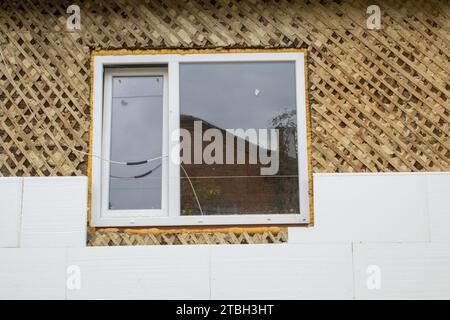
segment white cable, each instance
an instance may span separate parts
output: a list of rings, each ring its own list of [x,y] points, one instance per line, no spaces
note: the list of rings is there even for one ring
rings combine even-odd
[[[82,150],[78,150],[60,141],[58,142],[54,136],[50,132],[46,131],[53,141],[56,145],[60,145],[64,146],[73,151],[85,155],[94,157],[103,161],[108,162],[113,164],[124,165],[128,165],[131,163],[129,162],[116,161],[104,158]],[[13,79],[12,74],[9,68],[8,61],[4,57],[2,49],[0,47],[0,55],[1,57],[9,78],[10,83],[14,86],[17,91],[20,92],[20,89],[17,88]],[[29,105],[26,96],[22,98],[24,102],[32,116],[32,119],[34,119],[38,125],[38,128],[44,131],[43,127],[40,126],[35,114]],[[160,159],[167,157],[165,156],[162,156],[138,162],[147,163]]]
[[[192,190],[196,200],[198,206],[201,214],[203,217],[203,211],[198,198],[194,187],[189,176],[181,163],[180,162],[180,167],[181,167],[186,177],[187,178]]]
[[[129,165],[133,162],[126,162],[116,161],[104,158],[101,157],[82,150],[78,150],[62,142],[58,142],[54,136],[48,132],[47,133],[51,138],[56,145],[62,145],[75,152],[81,153],[81,154],[94,157],[103,161],[108,162],[114,164],[125,165]],[[0,55],[1,57],[9,78],[10,83],[14,86],[17,91],[20,92],[20,89],[17,88],[9,68],[8,61],[4,57],[2,49],[0,47]],[[203,211],[198,198],[194,187],[184,167],[183,167],[180,162],[180,166],[184,172],[188,180],[194,194],[197,204],[202,215],[203,215]],[[32,117],[36,122],[41,130],[45,131],[39,124],[39,122],[36,117],[35,114],[29,105],[26,97],[22,97],[24,102],[32,116]],[[167,157],[163,155],[161,156],[141,161],[138,160],[139,164],[147,163]]]

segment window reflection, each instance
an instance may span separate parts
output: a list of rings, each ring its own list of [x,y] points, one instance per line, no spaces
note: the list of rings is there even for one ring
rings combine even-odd
[[[163,89],[163,76],[137,76],[135,77],[113,77],[112,95],[111,142],[110,158],[115,161],[128,162],[134,162],[154,158],[160,156],[162,152]],[[125,165],[110,163],[109,209],[113,210],[126,209],[161,209],[161,160],[137,165]]]
[[[291,62],[241,62],[237,63],[190,63],[180,64],[180,127],[191,133],[191,146],[195,143],[194,139],[195,123],[202,123],[202,134],[209,129],[217,129],[225,136],[228,129],[256,129],[278,129],[278,158],[279,163],[276,173],[269,175],[261,175],[261,168],[265,166],[258,155],[256,162],[250,162],[252,148],[264,149],[270,156],[274,151],[270,149],[269,138],[247,136],[235,131],[232,137],[234,154],[232,164],[226,161],[226,138],[223,144],[223,164],[185,163],[184,167],[195,189],[204,213],[209,215],[230,214],[252,214],[299,213],[299,202],[296,107],[295,84],[295,64]],[[183,171],[181,171],[181,215],[196,215],[200,213],[195,197]],[[238,163],[237,158],[239,146],[244,147],[246,163]],[[204,140],[201,144],[203,150],[212,142]],[[192,153],[190,158],[195,159],[194,148],[185,151]]]

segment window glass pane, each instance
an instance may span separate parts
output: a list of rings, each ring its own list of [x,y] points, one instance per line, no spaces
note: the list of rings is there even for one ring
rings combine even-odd
[[[111,141],[110,159],[114,161],[129,162],[137,162],[161,156],[162,152],[163,89],[163,76],[158,76],[113,77],[112,96]],[[113,210],[126,209],[161,209],[161,187],[162,179],[161,160],[139,165],[124,165],[111,163],[110,168],[109,203],[109,209]]]
[[[295,67],[294,62],[235,62],[231,63],[185,63],[180,65],[180,125],[182,129],[182,157],[183,165],[193,185],[205,215],[232,214],[284,214],[299,213],[299,195],[298,174]],[[181,215],[199,215],[200,211],[190,184],[183,171],[181,169]],[[201,162],[197,161],[200,153]],[[191,147],[186,143],[189,139]],[[222,138],[218,137],[220,131]]]

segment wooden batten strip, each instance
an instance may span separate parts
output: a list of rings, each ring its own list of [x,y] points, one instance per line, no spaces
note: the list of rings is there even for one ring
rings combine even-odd
[[[242,229],[240,228],[181,230],[176,229],[172,230],[148,229],[145,232],[141,230],[137,233],[124,232],[120,231],[107,229],[99,230],[88,235],[88,246],[116,246],[139,245],[184,245],[207,244],[250,244],[283,243],[288,241],[288,233],[287,228],[273,228],[262,228]]]

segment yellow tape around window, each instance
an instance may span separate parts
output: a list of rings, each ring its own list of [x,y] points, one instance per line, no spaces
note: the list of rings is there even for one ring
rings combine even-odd
[[[313,186],[312,173],[311,118],[309,100],[308,64],[307,61],[308,58],[307,49],[301,48],[258,49],[228,49],[218,48],[216,49],[171,49],[131,50],[127,49],[111,50],[96,50],[91,52],[90,63],[90,118],[89,141],[88,174],[88,228],[90,232],[124,232],[138,234],[146,234],[150,233],[155,234],[178,233],[219,232],[241,233],[246,232],[278,232],[282,229],[278,227],[239,227],[203,229],[187,229],[183,227],[172,229],[163,229],[153,228],[149,229],[101,228],[91,226],[92,188],[92,152],[93,132],[92,128],[93,110],[93,82],[94,56],[115,55],[150,55],[173,54],[209,54],[232,53],[251,53],[274,52],[303,52],[305,56],[304,60],[305,64],[306,111],[308,167],[308,186],[309,196],[310,218],[309,226],[314,226]]]
[[[278,233],[283,229],[279,227],[231,227],[229,228],[216,228],[194,229],[179,228],[169,229],[150,228],[142,229],[118,228],[97,228],[96,232],[112,233],[123,232],[133,234],[160,234],[183,233],[234,233],[238,234],[246,232],[247,233],[261,233],[265,232]]]

